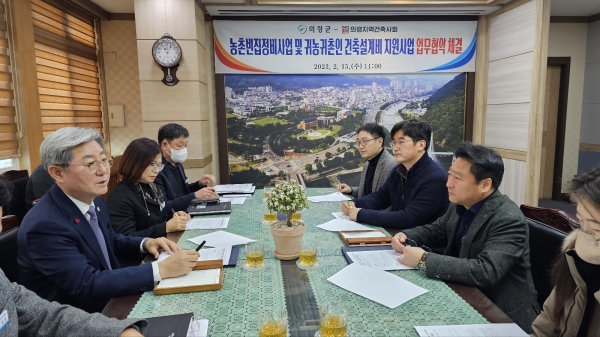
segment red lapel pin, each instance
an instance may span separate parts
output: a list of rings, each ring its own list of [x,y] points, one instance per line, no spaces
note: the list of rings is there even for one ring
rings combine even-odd
[[[74,220],[75,224],[79,224],[80,220],[77,218]]]

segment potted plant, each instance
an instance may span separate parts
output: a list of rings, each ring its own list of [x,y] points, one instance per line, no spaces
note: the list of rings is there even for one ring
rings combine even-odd
[[[266,199],[267,207],[270,211],[286,212],[287,216],[287,220],[274,222],[270,227],[270,231],[273,237],[275,244],[275,248],[274,255],[281,260],[291,260],[298,257],[303,235],[306,229],[305,223],[298,221],[292,221],[292,213],[309,207],[309,206],[301,186],[293,181],[279,184],[271,191]]]

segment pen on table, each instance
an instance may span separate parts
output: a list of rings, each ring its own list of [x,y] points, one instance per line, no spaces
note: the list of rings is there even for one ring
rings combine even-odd
[[[351,208],[353,207],[350,201],[346,201],[347,205]]]
[[[175,213],[176,215],[176,213],[172,207],[171,210],[174,216]]]
[[[197,252],[199,252],[199,250],[203,247],[206,242],[206,240],[204,240],[196,249]]]

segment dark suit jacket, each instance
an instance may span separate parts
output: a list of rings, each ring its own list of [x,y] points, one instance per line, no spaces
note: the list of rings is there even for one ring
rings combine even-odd
[[[372,192],[377,191],[385,182],[389,176],[391,171],[397,164],[394,156],[384,149],[382,154],[377,163],[374,174],[372,185]],[[361,173],[360,181],[358,187],[351,187],[352,191],[351,193],[354,198],[360,197],[364,196],[364,185],[367,173],[370,163],[367,161],[365,164]]]
[[[102,197],[95,198],[94,203],[97,208],[98,221],[105,238],[112,270],[108,270],[101,248],[87,220],[77,207],[58,186],[54,185],[25,217],[18,234],[18,256],[20,283],[44,299],[74,306],[90,312],[100,311],[112,297],[152,290],[154,283],[151,263],[135,267],[121,268],[116,256],[129,256],[140,255],[140,245],[143,238],[129,237],[114,232],[110,224],[108,210]]]
[[[353,200],[356,206],[362,209],[357,214],[357,222],[378,226],[405,229],[423,225],[434,221],[445,213],[449,203],[446,185],[448,174],[425,153],[413,166],[407,173],[406,184],[400,173],[400,164],[394,167],[386,181],[379,189],[365,196]],[[389,207],[391,211],[384,211]]]
[[[455,204],[451,204],[446,213],[433,223],[404,231],[407,236],[419,244],[437,247],[447,245],[444,255],[428,253],[426,273],[428,277],[474,285],[479,289],[525,331],[531,332],[531,324],[540,311],[530,269],[530,258],[528,225],[518,206],[506,196],[502,195],[499,191],[495,191],[483,205],[473,220],[464,238],[458,257],[454,257],[454,240],[459,220]]]
[[[54,179],[50,175],[41,163],[34,170],[31,174],[28,181],[26,186],[25,197],[25,201],[28,211],[33,205],[33,201],[41,198],[55,183]]]
[[[0,332],[1,336],[119,336],[127,328],[135,324],[143,334],[147,331],[147,321],[136,319],[119,320],[112,318],[108,318],[98,313],[94,314],[89,314],[81,310],[68,306],[44,300],[22,286],[9,281],[0,270],[0,313],[6,311],[10,322]]]
[[[194,193],[202,188],[207,187],[197,182],[190,184],[189,183],[182,164],[178,165],[177,167],[181,174],[185,182],[185,191],[180,192],[178,186],[175,175],[169,166],[171,165],[163,155],[162,162],[162,168],[155,180],[155,184],[161,189],[166,201],[166,209],[170,210],[172,208],[176,211],[186,211],[191,202],[195,197]]]
[[[150,237],[154,238],[166,235],[166,220],[168,220],[170,210],[165,207],[161,212],[159,204],[152,199],[147,197],[145,204],[141,191],[137,185],[123,179],[115,186],[109,195],[106,202],[109,210],[111,225],[115,232],[129,236],[146,237]]]

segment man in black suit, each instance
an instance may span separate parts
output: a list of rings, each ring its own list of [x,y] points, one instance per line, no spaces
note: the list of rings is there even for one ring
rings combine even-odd
[[[166,209],[173,209],[177,211],[185,211],[188,207],[193,199],[204,198],[214,198],[218,197],[213,188],[206,186],[211,182],[215,182],[215,176],[208,174],[204,175],[199,181],[190,184],[186,175],[182,164],[187,158],[187,149],[189,134],[188,130],[180,124],[171,123],[163,126],[159,129],[158,136],[158,143],[160,144],[163,156],[161,169],[155,180],[155,184],[161,189],[166,199]]]

